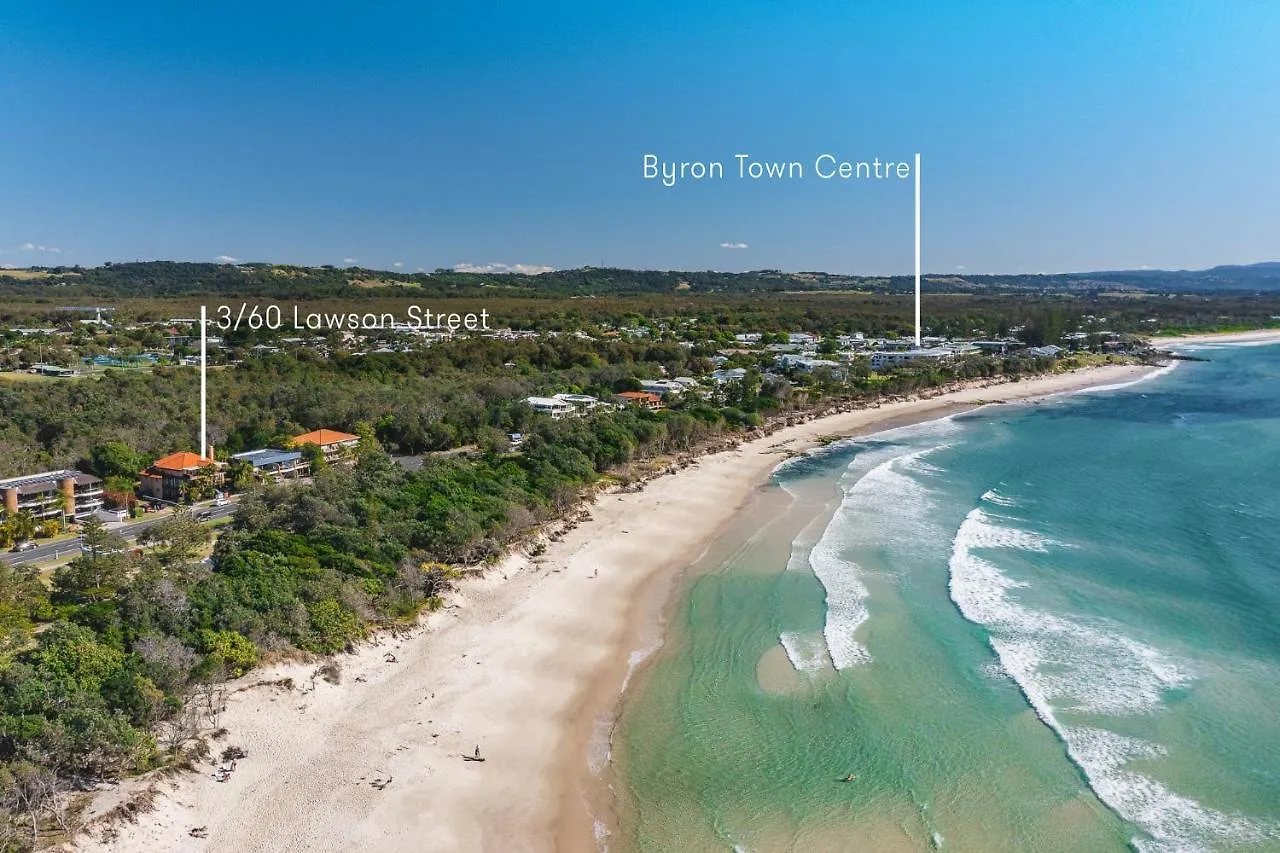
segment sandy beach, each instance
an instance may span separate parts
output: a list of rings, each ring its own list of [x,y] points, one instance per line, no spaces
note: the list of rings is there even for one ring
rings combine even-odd
[[[341,656],[340,684],[313,677],[316,664],[289,664],[260,669],[235,684],[219,724],[229,732],[214,744],[215,753],[233,744],[247,753],[225,783],[213,779],[213,767],[151,783],[157,790],[154,809],[105,833],[100,825],[81,838],[75,849],[87,851],[373,851],[588,851],[597,849],[582,792],[587,781],[587,749],[595,720],[617,700],[633,652],[644,645],[672,579],[700,555],[788,452],[802,451],[826,435],[866,433],[887,423],[929,419],[962,407],[1017,400],[1137,379],[1151,368],[1114,366],[965,390],[816,419],[713,455],[634,492],[601,493],[586,520],[553,541],[540,558],[513,557],[460,586],[443,608],[410,632]],[[101,797],[93,812],[102,813],[120,801],[124,794]],[[257,684],[291,677],[293,689]],[[485,762],[465,761],[478,748]],[[121,786],[122,792],[140,788],[135,780]]]
[[[1221,344],[1268,343],[1280,341],[1280,329],[1261,329],[1248,331],[1153,338],[1151,342],[1153,346],[1162,347],[1172,347],[1177,345],[1214,344]]]

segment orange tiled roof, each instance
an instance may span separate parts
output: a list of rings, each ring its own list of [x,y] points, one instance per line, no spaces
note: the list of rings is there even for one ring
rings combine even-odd
[[[183,471],[202,468],[215,464],[212,460],[202,457],[197,454],[183,451],[175,453],[157,460],[152,467],[162,469]]]
[[[298,445],[309,444],[315,444],[321,447],[331,444],[355,440],[359,440],[359,436],[339,431],[326,429],[320,429],[294,437],[294,443]]]
[[[627,391],[619,393],[616,396],[631,400],[637,401],[660,402],[662,398],[659,395],[648,392]]]

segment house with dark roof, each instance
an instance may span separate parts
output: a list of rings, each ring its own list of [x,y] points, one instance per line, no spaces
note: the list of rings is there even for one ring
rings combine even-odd
[[[231,459],[246,462],[252,466],[255,476],[259,479],[279,481],[304,477],[310,473],[310,464],[302,455],[301,451],[266,448],[231,455]]]
[[[0,480],[0,518],[24,512],[41,521],[58,518],[68,521],[79,521],[93,514],[103,503],[102,481],[97,477],[74,470],[58,470]]]

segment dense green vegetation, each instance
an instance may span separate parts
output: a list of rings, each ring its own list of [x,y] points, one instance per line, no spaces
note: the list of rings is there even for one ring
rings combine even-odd
[[[484,443],[471,455],[432,459],[415,472],[397,465],[369,439],[353,468],[327,467],[308,485],[263,487],[247,495],[207,561],[208,530],[183,515],[150,529],[134,554],[95,521],[84,526],[85,552],[54,572],[48,586],[29,569],[0,567],[0,802],[39,832],[56,824],[67,790],[83,783],[147,769],[171,760],[211,718],[222,679],[243,674],[265,657],[294,652],[329,654],[346,648],[380,623],[408,618],[438,602],[456,569],[495,558],[539,523],[565,514],[600,475],[640,459],[692,451],[709,440],[757,428],[764,414],[804,403],[828,405],[920,388],[963,376],[1045,369],[1049,360],[983,358],[883,377],[867,372],[845,378],[822,372],[801,386],[766,382],[755,371],[714,399],[694,399],[685,405],[655,413],[633,408],[563,421],[520,415],[528,435],[518,452],[507,452],[502,442]],[[102,444],[88,456],[105,474],[132,466],[127,446]]]
[[[221,683],[279,655],[340,652],[373,630],[436,606],[460,569],[494,559],[545,521],[564,516],[603,475],[630,477],[633,468],[754,433],[795,413],[858,404],[970,377],[1032,373],[1070,365],[1047,357],[976,356],[876,373],[859,357],[840,368],[783,369],[774,360],[789,331],[821,333],[820,355],[834,356],[841,333],[899,337],[909,332],[911,301],[886,293],[780,292],[854,286],[840,277],[759,273],[743,276],[588,270],[537,277],[490,277],[252,266],[128,264],[19,281],[0,277],[10,315],[43,319],[66,331],[48,336],[0,332],[0,368],[160,350],[172,362],[190,353],[190,329],[144,321],[190,314],[202,294],[306,295],[316,307],[361,304],[395,312],[429,294],[490,307],[498,324],[532,331],[524,336],[459,338],[434,342],[302,333],[229,332],[209,374],[211,437],[220,455],[284,442],[300,432],[324,426],[363,436],[356,466],[323,468],[312,483],[259,487],[242,464],[227,469],[232,485],[246,492],[231,526],[211,546],[208,529],[182,515],[150,529],[133,552],[94,521],[85,526],[83,553],[46,576],[0,563],[0,808],[13,818],[0,849],[20,849],[63,820],[67,792],[81,785],[170,763],[216,718]],[[0,477],[70,466],[102,476],[115,503],[128,503],[139,470],[159,455],[195,447],[198,374],[193,368],[163,365],[72,380],[0,381]],[[1086,347],[1101,348],[1103,331],[1148,333],[1164,328],[1268,324],[1280,311],[1280,299],[1254,296],[1104,297],[947,294],[930,297],[924,319],[931,334],[961,337],[1017,336],[1031,345],[1061,340],[1064,331],[1084,331]],[[606,399],[649,378],[708,375],[716,367],[743,368],[744,379],[703,385],[657,413],[631,408],[556,422],[536,414],[523,401],[526,396],[575,391]],[[85,297],[125,298],[110,330],[79,324],[57,306],[82,304]],[[27,517],[14,516],[0,530],[4,542],[36,535]],[[398,464],[387,454],[424,457],[420,468]],[[764,332],[760,344],[745,347],[734,334]],[[508,449],[512,432],[525,434],[517,450]]]
[[[262,263],[226,264],[155,261],[109,264],[99,267],[50,267],[46,278],[17,277],[0,271],[0,296],[59,299],[200,296],[256,296],[282,299],[353,298],[370,297],[389,290],[409,291],[421,296],[472,296],[478,293],[549,297],[679,292],[735,294],[819,291],[909,292],[915,283],[909,276],[868,276],[770,270],[743,272],[629,270],[591,267],[529,275],[513,273],[466,273],[443,269],[416,273],[379,271],[359,268],[307,267]],[[1118,291],[1206,293],[1280,291],[1280,262],[1242,266],[1222,266],[1200,271],[1141,270],[1031,275],[926,275],[922,285],[927,293],[1092,293]]]

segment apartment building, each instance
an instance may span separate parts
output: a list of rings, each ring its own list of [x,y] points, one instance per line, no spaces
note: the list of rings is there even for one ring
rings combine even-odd
[[[0,498],[5,516],[26,512],[40,521],[60,517],[68,522],[82,520],[95,512],[103,503],[102,481],[94,476],[71,470],[60,470],[0,480]]]

